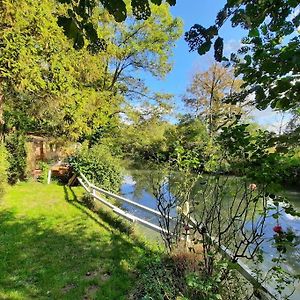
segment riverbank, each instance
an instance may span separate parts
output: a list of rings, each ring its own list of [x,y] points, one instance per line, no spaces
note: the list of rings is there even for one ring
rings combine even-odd
[[[280,205],[279,208],[280,217],[276,218],[272,217],[275,211],[274,205],[270,200],[268,206],[270,210],[266,219],[266,223],[264,227],[264,241],[261,247],[263,253],[264,261],[259,267],[263,270],[268,271],[274,264],[273,259],[277,258],[279,254],[274,244],[274,232],[273,228],[278,224],[280,224],[284,230],[290,230],[295,233],[295,243],[294,247],[289,247],[284,255],[286,262],[284,267],[287,272],[291,274],[299,274],[300,268],[299,260],[300,256],[300,218],[287,213]],[[131,170],[126,173],[121,190],[121,194],[127,198],[149,207],[153,209],[157,209],[157,200],[153,193],[153,189],[152,182],[158,182],[161,178],[161,173],[148,170]],[[279,195],[287,197],[297,212],[300,212],[300,192],[296,187],[282,190]],[[296,290],[294,294],[289,299],[294,300],[298,300],[300,296],[300,285],[297,281],[295,286]],[[201,202],[201,195],[198,195],[196,189],[195,194],[199,201]],[[231,197],[228,195],[224,202],[229,202]],[[128,209],[131,213],[130,207],[125,205],[124,208]],[[145,216],[142,212],[137,216]],[[251,226],[251,222],[246,224],[248,227]],[[249,264],[249,260],[244,262]]]

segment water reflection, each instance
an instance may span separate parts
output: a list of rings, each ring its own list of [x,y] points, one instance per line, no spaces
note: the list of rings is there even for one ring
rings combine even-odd
[[[157,210],[157,201],[153,194],[153,192],[159,182],[165,180],[165,174],[158,172],[136,170],[138,171],[131,171],[124,177],[124,181],[121,190],[122,195],[130,199]],[[286,269],[291,273],[296,274],[300,274],[300,249],[299,245],[300,241],[300,218],[286,213],[282,209],[280,220],[280,224],[284,230],[291,228],[296,235],[296,242],[298,242],[298,246],[287,250],[286,257]],[[264,258],[264,265],[260,267],[265,270],[269,269],[272,264],[272,259],[278,255],[277,251],[273,244],[273,239],[274,233],[273,228],[277,223],[275,219],[269,216],[266,221],[264,232],[264,242],[262,245],[262,249],[265,253]],[[287,189],[280,194],[288,198],[295,208],[296,210],[300,211],[300,191],[295,189]],[[159,223],[157,217],[126,204],[124,204],[124,208],[133,213],[139,216],[147,219],[157,224]],[[298,285],[295,294],[289,299],[300,299],[300,285]],[[200,190],[201,186],[201,182],[199,182],[198,187]],[[269,206],[273,205],[270,201]],[[173,215],[177,212],[173,211]],[[206,178],[205,180],[210,180]]]

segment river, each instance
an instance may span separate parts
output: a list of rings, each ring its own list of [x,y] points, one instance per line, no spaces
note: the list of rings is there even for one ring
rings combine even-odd
[[[152,192],[153,190],[153,179],[156,174],[152,171],[129,171],[125,177],[121,189],[121,195],[154,209],[157,209],[157,202]],[[264,262],[260,269],[269,269],[272,265],[272,258],[276,257],[278,253],[273,244],[273,239],[274,233],[273,228],[278,222],[273,218],[268,218],[264,230],[264,243],[262,244],[262,248],[264,255]],[[299,245],[291,249],[288,249],[285,255],[286,261],[286,265],[285,267],[288,272],[295,274],[300,274],[300,246]],[[282,211],[280,219],[280,224],[284,230],[289,228],[296,234],[296,239],[300,244],[300,218],[293,216]],[[300,189],[295,188],[287,188],[281,192],[281,195],[286,197],[293,205],[296,210],[300,212]],[[157,218],[145,212],[125,204],[122,207],[140,217],[142,217],[157,223]],[[300,300],[300,284],[297,284],[295,293],[288,299],[295,300]],[[149,235],[149,231],[147,231],[147,235]]]

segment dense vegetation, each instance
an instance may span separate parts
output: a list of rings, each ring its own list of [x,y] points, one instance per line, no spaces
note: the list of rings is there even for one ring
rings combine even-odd
[[[136,270],[143,272],[129,296],[133,299],[236,299],[244,295],[238,287],[242,281],[234,270],[237,257],[247,258],[238,246],[234,249],[236,257],[225,261],[207,235],[214,236],[221,245],[237,242],[232,238],[242,233],[246,250],[253,249],[250,241],[260,243],[259,228],[252,229],[250,238],[244,231],[250,212],[268,215],[265,198],[277,192],[285,185],[300,185],[299,30],[300,20],[297,0],[268,1],[228,1],[216,17],[215,24],[207,28],[196,23],[184,36],[191,50],[197,50],[200,55],[207,53],[213,45],[216,62],[205,71],[195,72],[181,99],[187,108],[184,114],[175,111],[172,93],[158,93],[151,90],[142,79],[146,73],[163,80],[172,69],[171,57],[176,42],[182,34],[182,20],[172,17],[169,4],[174,6],[177,1],[141,0],[132,1],[72,0],[18,1],[2,0],[0,7],[0,197],[9,183],[17,187],[11,187],[4,203],[1,222],[4,245],[10,248],[1,269],[3,285],[0,296],[20,299],[45,296],[43,292],[50,290],[54,297],[74,298],[84,296],[102,299],[124,299],[132,287]],[[154,254],[142,245],[134,246],[130,237],[103,230],[104,240],[98,241],[93,223],[58,233],[53,229],[62,218],[59,208],[68,210],[67,203],[81,210],[79,216],[72,208],[67,218],[74,228],[82,225],[75,220],[83,217],[82,212],[96,220],[77,199],[72,190],[64,190],[66,202],[62,203],[62,190],[54,186],[47,188],[40,184],[16,184],[29,178],[35,169],[41,169],[40,181],[44,181],[49,164],[55,163],[57,159],[68,161],[75,173],[83,172],[94,183],[116,192],[120,189],[124,168],[139,168],[160,171],[160,180],[152,188],[162,214],[169,214],[171,209],[180,208],[176,236],[169,227],[163,238],[169,251],[166,256]],[[281,199],[276,198],[273,217],[278,223],[274,231],[274,244],[279,254],[272,275],[277,281],[277,293],[282,294],[290,279],[281,267],[287,247],[296,247],[295,234],[281,228],[279,223]],[[74,251],[78,248],[91,263],[92,270],[99,267],[94,261],[99,251],[112,246],[107,242],[111,238],[118,250],[115,258],[105,251],[105,274],[109,274],[109,280],[102,286],[104,268],[100,270],[100,279],[92,279],[94,288],[87,287],[90,283],[72,276],[72,268],[79,266],[81,275],[89,271]],[[273,133],[253,122],[250,112],[255,107],[262,110],[271,107],[279,112],[288,112],[290,117],[289,125]],[[223,55],[223,39],[219,33],[227,20],[234,26],[241,26],[246,33],[241,49],[228,58]],[[28,145],[29,139],[47,140],[48,146],[59,150],[56,158],[29,160],[35,155]],[[41,197],[50,207],[54,197],[60,202],[55,210],[49,212],[32,198],[21,198],[20,193],[28,193],[32,187],[45,192]],[[39,245],[45,250],[49,245],[43,231],[50,235],[50,242],[56,243],[58,247],[53,253],[48,252],[41,265],[31,263],[34,256],[31,247],[40,253]],[[186,203],[192,203],[194,209],[202,213],[202,220],[196,220],[192,227],[184,212]],[[68,257],[72,252],[74,264],[65,262],[64,270],[44,267],[50,260]],[[11,251],[12,245],[25,234],[28,259],[23,261],[18,256],[22,249],[17,245],[15,253]],[[13,287],[14,281],[5,282],[5,275],[11,273],[17,263],[23,264],[24,272],[16,267],[16,278],[25,285]],[[182,246],[179,238],[185,229],[185,238],[190,231],[194,231],[193,247]],[[167,185],[177,198],[173,204],[162,192]],[[257,246],[250,257],[259,264],[261,257]],[[229,210],[222,201],[228,196],[235,198]],[[293,215],[300,215],[286,202],[284,209]],[[143,254],[153,255],[150,265],[145,265]],[[198,194],[211,203],[194,203]],[[215,225],[215,219],[222,225],[229,223],[227,230]],[[231,178],[234,174],[240,182],[233,184]],[[198,250],[200,243],[201,253],[193,256],[191,252]],[[108,216],[99,211],[100,218],[108,220]],[[73,234],[82,236],[79,242],[73,239]],[[123,271],[119,274],[114,273],[119,265]],[[45,282],[48,275],[53,278],[53,282]],[[34,208],[29,216],[27,206]],[[224,216],[223,211],[230,211],[230,216]],[[128,260],[123,260],[121,254],[127,255]],[[84,243],[91,245],[89,250],[85,248]],[[108,226],[96,219],[102,227]],[[114,219],[109,225],[117,224]],[[101,284],[101,294],[97,291]]]
[[[96,145],[88,149],[84,144],[80,152],[69,158],[69,162],[72,167],[74,172],[78,174],[81,172],[92,182],[97,185],[109,190],[114,191],[118,191],[120,187],[122,180],[121,173],[122,175],[121,165],[119,161],[116,157],[112,156],[108,148],[103,145]]]

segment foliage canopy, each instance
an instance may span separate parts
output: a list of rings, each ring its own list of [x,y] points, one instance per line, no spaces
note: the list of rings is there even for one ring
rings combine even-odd
[[[237,93],[234,97],[230,97],[227,101],[236,102],[246,98],[249,94],[254,94],[256,106],[261,109],[265,109],[269,104],[273,108],[286,110],[296,106],[299,102],[299,96],[300,84],[299,80],[300,62],[300,38],[299,31],[300,21],[299,2],[295,0],[280,0],[276,1],[268,0],[259,1],[235,0],[228,0],[221,11],[217,14],[214,25],[206,28],[201,25],[196,24],[185,34],[185,38],[189,45],[191,51],[196,50],[202,55],[208,52],[213,44],[214,48],[215,59],[220,62],[223,61],[227,62],[231,61],[236,67],[236,71],[237,75],[241,75],[244,81],[242,93]],[[242,45],[237,54],[231,54],[230,60],[223,56],[223,39],[220,34],[220,30],[228,19],[233,27],[241,26],[248,34],[242,40]]]
[[[258,108],[264,109],[269,105],[274,108],[286,110],[296,106],[299,101],[299,90],[300,48],[299,31],[300,21],[299,4],[297,0],[280,0],[276,1],[270,0],[257,1],[239,0],[227,0],[224,6],[217,15],[214,24],[206,28],[200,24],[196,24],[185,34],[185,38],[189,45],[191,51],[197,50],[200,55],[207,53],[213,45],[215,59],[219,61],[232,62],[237,66],[237,74],[242,75],[244,82],[243,88],[244,92],[238,94],[234,97],[230,97],[229,101],[235,102],[251,94],[255,94],[255,102]],[[84,44],[84,36],[100,50],[104,50],[105,39],[99,39],[96,30],[89,21],[94,8],[100,4],[112,14],[119,23],[127,18],[127,4],[121,0],[117,1],[91,0],[86,1],[58,0],[68,5],[68,17],[60,17],[59,22],[64,28],[67,35],[74,40],[75,47],[81,48]],[[224,41],[220,33],[221,29],[229,19],[233,27],[241,26],[248,34],[242,39],[242,45],[237,54],[232,54],[230,59],[223,56]],[[131,2],[131,8],[134,16],[139,20],[150,18],[152,8],[148,0],[136,0]],[[157,5],[162,5],[162,0],[150,0]],[[176,1],[167,0],[168,4],[175,5]]]

